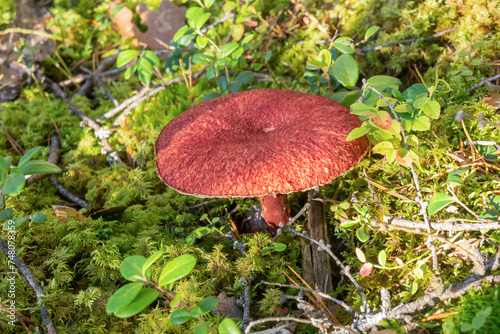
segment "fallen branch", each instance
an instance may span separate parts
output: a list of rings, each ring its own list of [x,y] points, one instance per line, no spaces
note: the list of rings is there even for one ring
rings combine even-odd
[[[438,231],[448,231],[453,232],[468,231],[495,230],[500,229],[500,221],[487,222],[483,223],[456,223],[456,219],[451,219],[442,223],[436,222],[430,222],[432,229]],[[425,223],[405,219],[391,216],[384,215],[383,220],[385,223],[401,227],[409,228],[414,229],[421,229],[425,228]]]
[[[150,91],[148,93],[137,99],[128,106],[113,123],[114,128],[119,125],[131,111],[141,103],[146,100],[160,92],[169,86],[169,85],[179,83],[184,81],[183,77],[179,77],[172,79],[163,83],[163,82],[155,87]],[[206,66],[201,69],[193,74],[192,77],[195,79],[199,78],[205,71],[207,68]]]
[[[484,281],[488,281],[496,284],[500,283],[500,275],[493,275],[480,277],[475,275],[473,275],[456,284],[451,284],[441,289],[435,290],[428,293],[414,301],[406,304],[402,304],[392,309],[385,310],[376,314],[366,315],[364,318],[356,319],[352,326],[355,329],[361,331],[367,331],[376,326],[383,320],[392,319],[401,320],[407,315],[417,311],[421,311],[426,307],[435,305],[438,302],[459,297],[463,295],[470,289],[478,286]]]
[[[91,206],[87,202],[74,195],[71,193],[66,189],[57,181],[57,178],[53,173],[50,177],[50,181],[53,185],[59,192],[62,196],[66,197],[69,200],[86,209],[87,209]]]
[[[113,117],[128,106],[139,99],[142,98],[151,87],[149,86],[145,86],[135,95],[124,101],[120,104],[103,115],[95,119],[96,122],[100,123],[104,121],[109,118]]]
[[[361,49],[357,49],[356,51],[363,52],[376,51],[389,46],[407,43],[410,43],[422,40],[425,41],[433,39],[441,36],[447,33],[455,31],[459,29],[459,27],[455,27],[455,28],[448,29],[426,37],[408,39],[392,42],[391,42],[381,45],[373,47],[369,47]]]
[[[59,135],[55,134],[51,136],[51,147],[47,161],[53,164],[57,164],[58,161],[60,156],[60,144]],[[26,186],[27,186],[47,176],[49,174],[36,174],[34,175],[29,175],[26,179]]]
[[[37,299],[40,304],[41,319],[47,330],[49,334],[56,334],[57,332],[54,326],[51,321],[46,307],[44,303],[45,296],[43,291],[40,285],[36,280],[31,272],[24,262],[10,249],[8,244],[0,237],[0,247],[2,250],[17,267],[21,273],[26,279],[28,283],[34,291]]]

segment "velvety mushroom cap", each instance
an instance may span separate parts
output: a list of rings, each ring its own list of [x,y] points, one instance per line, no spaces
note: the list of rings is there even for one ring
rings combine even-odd
[[[365,136],[348,143],[345,139],[351,130],[362,125],[357,117],[350,114],[349,109],[328,98],[298,92],[273,89],[258,89],[228,95],[196,105],[179,115],[164,127],[157,140],[155,147],[157,172],[166,185],[180,192],[200,197],[246,197],[263,196],[271,193],[282,194],[305,190],[329,183],[341,174],[355,166],[362,158],[370,145]]]

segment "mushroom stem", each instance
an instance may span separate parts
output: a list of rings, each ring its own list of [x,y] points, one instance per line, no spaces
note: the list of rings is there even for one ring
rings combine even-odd
[[[269,231],[273,234],[275,234],[278,228],[280,222],[287,223],[290,217],[290,207],[288,201],[287,196],[283,194],[270,194],[259,198],[262,210],[261,214],[268,226]]]

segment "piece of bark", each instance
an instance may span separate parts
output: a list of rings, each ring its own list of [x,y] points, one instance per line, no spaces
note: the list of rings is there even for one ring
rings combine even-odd
[[[332,277],[330,263],[330,259],[327,252],[319,250],[317,246],[309,243],[303,238],[301,242],[302,247],[303,267],[303,277],[313,289],[318,290],[324,293],[328,293],[333,292]],[[324,206],[322,202],[313,200],[310,204],[308,221],[309,225],[309,236],[318,241],[323,240],[326,246],[329,243],[326,224]]]

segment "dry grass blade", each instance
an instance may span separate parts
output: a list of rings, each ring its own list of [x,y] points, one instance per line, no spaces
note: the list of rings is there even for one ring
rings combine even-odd
[[[341,324],[337,318],[333,315],[329,309],[319,297],[315,294],[314,295],[314,300],[306,291],[306,293],[311,300],[315,303],[317,308],[325,310],[330,316],[330,319],[335,323],[340,325]],[[307,288],[312,289],[309,285],[294,269],[289,266],[288,267],[301,281]],[[284,272],[285,274],[290,280],[294,285],[299,286],[289,275]]]
[[[397,198],[401,199],[405,201],[412,202],[412,200],[405,196],[400,194],[395,191],[388,188],[382,185],[367,177],[363,178],[370,184],[383,191]]]

